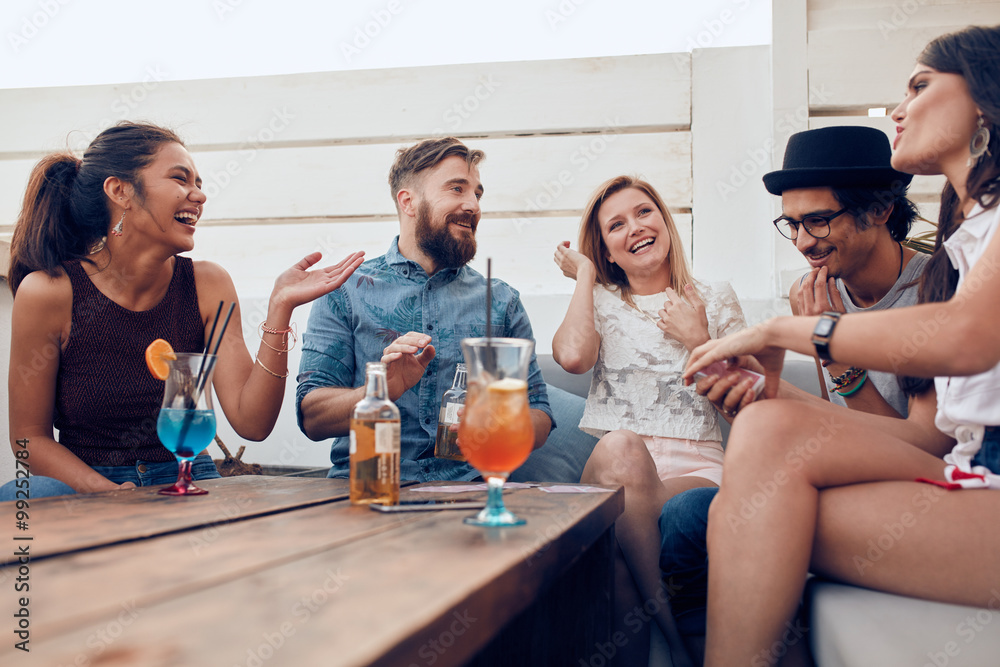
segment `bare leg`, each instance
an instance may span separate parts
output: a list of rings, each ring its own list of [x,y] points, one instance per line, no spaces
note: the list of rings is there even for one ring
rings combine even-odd
[[[615,631],[623,632],[630,641],[619,653],[622,664],[644,664],[648,659],[649,636],[647,623],[651,617],[656,619],[670,647],[672,661],[676,667],[692,664],[674,622],[659,567],[660,537],[658,522],[662,505],[674,495],[690,488],[715,485],[702,477],[684,477],[661,481],[656,474],[655,465],[642,439],[631,431],[613,431],[600,440],[584,469],[582,481],[605,484],[622,484],[625,488],[625,510],[614,525],[619,546],[616,568]]]
[[[874,429],[864,416],[820,404],[773,400],[752,404],[742,412],[730,435],[724,484],[710,510],[708,542],[710,557],[706,665],[750,664],[759,656],[767,658],[796,611],[813,551],[814,537],[822,542],[820,569],[850,582],[859,580],[853,557],[873,534],[861,529],[861,519],[877,512],[882,520],[907,510],[898,496],[875,502],[869,489],[901,484],[910,498],[924,486],[911,482],[880,482],[924,477],[941,478],[944,462],[885,431]],[[981,586],[982,601],[988,600],[987,570],[1000,577],[1000,563],[980,563],[986,544],[968,551],[968,570],[940,556],[928,561],[928,555],[950,543],[928,527],[933,524],[940,529],[960,515],[945,512],[962,500],[938,504],[941,521],[918,523],[926,539],[912,538],[907,547],[895,550],[894,557],[863,585],[913,594],[937,592],[955,602],[972,601],[974,586]],[[981,491],[979,502],[992,504],[993,512],[979,512],[981,527],[973,541],[989,541],[996,554],[1000,541],[994,525],[1000,494]],[[940,580],[968,577],[962,585],[968,596],[941,585],[916,581],[925,577]],[[820,503],[820,489],[840,486],[836,511],[831,503]]]

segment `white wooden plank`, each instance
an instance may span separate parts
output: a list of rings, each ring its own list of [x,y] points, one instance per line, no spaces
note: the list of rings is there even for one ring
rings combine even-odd
[[[770,297],[774,289],[769,268],[772,256],[771,200],[760,179],[771,168],[771,148],[775,140],[770,111],[771,90],[757,83],[768,75],[770,56],[767,46],[706,50],[693,60],[693,166],[695,185],[693,248],[695,274],[711,281],[726,280],[739,285],[743,295],[755,298]],[[733,119],[732,100],[739,100],[740,109],[737,123]]]
[[[469,146],[482,149],[488,154],[480,169],[486,191],[482,209],[488,214],[524,215],[578,210],[584,206],[593,189],[603,180],[624,173],[638,173],[654,183],[671,208],[687,209],[691,207],[690,133],[618,134],[611,129],[607,134],[468,140]],[[264,219],[388,217],[395,219],[395,210],[386,178],[398,144],[376,144],[263,150],[194,152],[208,198],[203,224]],[[7,231],[16,217],[33,160],[0,161],[0,231]]]
[[[614,117],[623,127],[643,129],[686,129],[690,124],[690,85],[688,68],[677,66],[689,58],[688,53],[526,62],[493,63],[190,81],[165,81],[166,74],[151,66],[145,82],[124,85],[0,90],[0,102],[6,118],[0,129],[0,155],[35,154],[64,147],[69,137],[71,147],[82,147],[102,128],[122,118],[144,119],[176,127],[193,149],[236,149],[258,143],[282,146],[401,141],[434,135],[503,136],[600,130]],[[621,103],[634,98],[642,90],[642,104]]]
[[[853,29],[809,31],[809,63],[810,107],[813,112],[848,109],[853,110],[877,106],[893,108],[903,96],[906,82],[916,63],[916,58],[930,40],[942,34],[966,27],[964,22],[959,24],[911,28],[907,24],[885,37],[875,25]]]
[[[9,233],[20,212],[30,172],[37,160],[12,160],[8,161],[0,160],[0,233]]]
[[[1000,4],[992,0],[917,0],[889,2],[885,0],[810,0],[809,5],[808,20],[809,30],[834,30],[873,27],[888,37],[901,28],[934,27],[944,25],[993,25],[1000,21]]]

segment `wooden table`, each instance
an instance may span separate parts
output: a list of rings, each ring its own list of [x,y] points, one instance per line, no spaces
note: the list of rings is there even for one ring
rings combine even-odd
[[[348,504],[346,481],[249,476],[199,482],[210,495],[186,498],[159,497],[152,488],[31,501],[28,530],[15,530],[14,503],[0,504],[0,519],[9,525],[0,571],[1,665],[125,666],[194,665],[261,667],[265,665],[341,665],[576,664],[595,655],[597,642],[607,642],[610,630],[613,523],[623,509],[623,493],[556,494],[536,488],[513,490],[504,495],[508,507],[529,521],[522,528],[484,529],[461,523],[468,510],[385,514]],[[15,649],[18,618],[27,609],[30,653]],[[27,592],[14,592],[17,578],[26,576],[14,553],[28,547]],[[408,488],[403,497],[432,497]]]

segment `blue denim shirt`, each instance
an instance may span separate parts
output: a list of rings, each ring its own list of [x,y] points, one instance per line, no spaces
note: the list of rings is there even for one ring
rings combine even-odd
[[[296,397],[297,420],[302,429],[301,401],[312,389],[331,386],[356,388],[364,385],[365,363],[381,360],[384,348],[401,335],[413,330],[430,335],[436,352],[419,383],[410,388],[395,402],[401,413],[401,478],[408,480],[470,480],[479,474],[464,462],[435,458],[433,452],[441,399],[453,382],[457,362],[463,362],[460,340],[485,335],[485,277],[467,266],[457,269],[442,269],[429,277],[420,265],[400,255],[397,236],[384,256],[364,262],[343,286],[314,302],[303,341]],[[533,339],[531,326],[516,290],[498,279],[492,279],[492,334],[497,336]],[[552,416],[542,375],[533,353],[528,377],[530,406]],[[332,442],[330,476],[346,476],[349,470],[348,437],[337,437]]]

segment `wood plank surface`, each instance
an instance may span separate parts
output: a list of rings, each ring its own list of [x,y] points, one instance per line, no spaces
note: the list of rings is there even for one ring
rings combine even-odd
[[[287,224],[302,218],[321,218],[332,222],[357,220],[376,221],[398,219],[386,179],[396,151],[404,142],[366,145],[300,146],[251,151],[193,151],[193,158],[201,176],[207,200],[201,225],[255,223],[265,220]],[[583,209],[593,189],[604,180],[623,173],[637,173],[654,183],[669,207],[691,209],[691,132],[625,133],[621,114],[609,117],[598,134],[512,138],[468,139],[468,145],[485,151],[487,157],[479,166],[485,191],[482,203],[484,213],[493,216],[521,217],[540,212],[547,215]],[[0,161],[0,231],[10,230],[19,212],[29,174],[37,159]]]
[[[413,515],[399,520],[340,503],[329,507],[330,548],[304,547],[300,557],[290,557],[271,567],[236,572],[214,585],[185,583],[201,565],[192,558],[186,576],[158,601],[119,606],[94,612],[89,622],[66,634],[32,642],[32,656],[39,664],[248,665],[274,657],[277,664],[425,664],[431,656],[438,665],[462,664],[488,643],[504,625],[521,613],[608,530],[623,508],[623,493],[567,495],[528,489],[509,492],[507,506],[529,521],[521,528],[485,529],[462,524],[462,512],[441,512]],[[305,517],[303,525],[286,530],[322,531],[316,509],[270,516],[254,522],[295,523],[297,515]],[[221,552],[246,539],[231,536],[251,522],[232,525],[218,541]],[[360,529],[363,523],[386,529],[373,534],[358,534],[339,543],[331,536]],[[150,591],[146,584],[133,580],[115,594],[125,599],[132,592]],[[172,550],[191,551],[175,535],[147,540],[151,543],[172,542]],[[552,631],[573,619],[560,616],[540,632]],[[70,576],[51,565],[62,558],[44,564],[53,578]],[[145,569],[152,570],[168,556],[152,556]],[[133,545],[122,545],[115,553],[122,554]]]
[[[339,144],[397,143],[434,135],[507,136],[596,131],[617,114],[625,126],[657,131],[684,129],[690,125],[690,55],[683,53],[520,62],[490,63],[182,81],[169,81],[169,66],[150,65],[148,81],[132,84],[0,90],[5,122],[0,128],[0,160],[27,157],[66,147],[81,149],[101,130],[123,118],[148,120],[176,128],[193,150],[255,150],[260,147],[317,146]],[[642,104],[621,104],[635,97],[637,88],[642,90]]]
[[[312,479],[254,476],[201,480],[197,484],[209,491],[209,495],[184,497],[163,496],[157,493],[161,486],[88,494],[55,497],[31,501],[29,530],[32,558],[39,558],[207,526],[218,526],[252,517],[341,500],[348,496],[348,481],[341,479]],[[2,563],[10,563],[17,559],[10,553],[4,553]],[[4,503],[5,514],[13,513],[14,503]]]
[[[237,522],[209,525],[152,539],[137,540],[45,559],[32,564],[32,608],[35,615],[33,636],[41,641],[86,625],[93,617],[112,616],[130,607],[146,608],[163,600],[202,590],[378,533],[421,518],[418,513],[390,514],[356,511],[348,502],[342,501]],[[72,604],[67,604],[67,591],[72,591]]]

